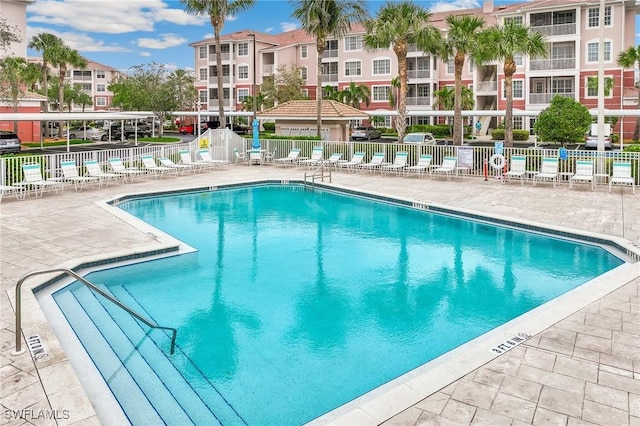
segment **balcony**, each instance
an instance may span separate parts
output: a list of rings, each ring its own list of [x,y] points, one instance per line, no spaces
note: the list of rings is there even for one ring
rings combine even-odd
[[[406,99],[406,103],[407,105],[418,106],[429,106],[431,105],[431,101],[430,97],[407,97]]]
[[[338,74],[321,74],[322,82],[337,82],[338,80]]]
[[[571,58],[553,59],[540,59],[530,60],[529,67],[531,71],[552,70],[557,70],[576,69],[576,57]]]
[[[497,81],[483,81],[474,84],[474,88],[477,93],[485,93],[489,92],[493,94],[497,93]]]
[[[546,36],[576,35],[576,23],[565,23],[565,24],[534,26],[530,27],[532,31],[536,31]]]
[[[216,98],[210,98],[208,104],[209,107],[218,107],[218,99]],[[232,106],[231,100],[227,98],[225,98],[224,101],[224,106],[228,106],[226,107]]]
[[[269,75],[274,73],[274,64],[270,64],[266,65],[263,65],[262,68],[262,74],[265,75]]]
[[[529,104],[535,105],[546,104],[550,104],[553,97],[556,96],[560,96],[575,99],[575,92],[569,92],[565,93],[529,93]]]
[[[212,84],[216,84],[218,83],[217,76],[214,75],[209,78],[209,83]],[[222,76],[223,84],[226,83],[230,83],[231,81],[231,77],[227,75]]]
[[[337,49],[335,50],[325,50],[322,55],[322,58],[337,58],[338,56],[338,51]]]
[[[408,78],[412,79],[421,78],[430,78],[430,70],[426,69],[428,70],[408,70],[407,72]]]
[[[229,52],[223,52],[222,55],[222,60],[230,60],[231,58],[231,53]],[[214,62],[216,61],[216,56],[215,52],[209,55],[209,61]]]

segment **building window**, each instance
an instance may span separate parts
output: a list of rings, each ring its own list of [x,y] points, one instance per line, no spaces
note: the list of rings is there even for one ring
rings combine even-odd
[[[206,81],[208,77],[207,76],[207,69],[205,68],[200,68],[199,71],[199,77],[200,81]]]
[[[238,89],[237,95],[238,97],[238,102],[241,103],[249,96],[249,89]]]
[[[102,93],[106,92],[106,84],[97,84],[96,87],[96,92],[98,92]]]
[[[523,64],[523,55],[521,54],[514,54],[513,59],[516,66],[522,66]]]
[[[82,84],[78,84],[79,88],[81,91],[89,93],[89,94],[92,93],[93,88],[91,83],[80,83]]]
[[[359,61],[351,61],[349,62],[345,62],[345,76],[360,76],[361,74],[361,62]]]
[[[304,88],[305,89],[301,89],[302,96],[306,99],[308,99],[309,95],[308,94],[308,89]]]
[[[360,35],[356,35],[354,36],[346,36],[344,39],[344,50],[347,51],[358,51],[362,50],[362,36]]]
[[[104,107],[107,105],[105,97],[96,97],[95,100],[95,105],[99,107]]]
[[[586,85],[586,98],[598,98],[598,84],[597,86],[598,77],[590,76],[585,79]],[[613,89],[610,89],[608,95],[606,92],[607,87],[613,88],[613,78],[609,76],[605,76],[605,98],[612,98]]]
[[[248,65],[239,65],[238,68],[238,79],[240,79],[244,80],[249,78],[249,69]]]
[[[513,129],[517,129],[519,130],[523,129],[524,124],[523,123],[523,117],[519,116],[514,116],[513,118],[512,116]]]
[[[595,28],[599,27],[599,7],[593,8],[588,8],[588,28]],[[612,20],[612,13],[611,6],[605,6],[604,13],[604,26],[611,26]]]
[[[208,102],[207,91],[205,90],[200,90],[198,96],[199,102],[206,105]]]
[[[87,80],[91,79],[92,75],[92,71],[86,71],[88,70],[82,71],[75,71],[74,69],[73,74],[73,79],[76,80]]]
[[[97,70],[96,73],[96,78],[101,79],[105,79],[106,77],[106,71],[104,70]]]
[[[587,62],[593,63],[594,62],[598,62],[599,60],[598,54],[599,42],[593,42],[591,43],[587,43]],[[611,62],[611,41],[604,41],[604,62]]]
[[[336,40],[327,40],[325,44],[325,51],[339,50],[338,49],[338,41]]]
[[[249,54],[249,43],[247,42],[242,42],[244,43],[239,43],[237,47],[238,47],[238,56],[248,56]]]
[[[447,62],[447,74],[454,74],[455,70],[455,65],[454,58],[449,58],[449,59]]]
[[[388,101],[391,88],[391,86],[373,86],[372,89],[372,100],[375,101]]]
[[[306,83],[308,76],[308,72],[307,67],[301,67],[300,70],[300,75],[303,81],[304,80]]]
[[[504,24],[506,25],[510,24],[523,25],[523,17],[521,16],[515,16],[513,17],[508,17],[504,18]]]
[[[373,60],[373,75],[390,75],[391,73],[391,63],[390,59],[380,59],[378,60]]]
[[[301,58],[304,59],[308,58],[308,46],[304,45],[302,46],[301,47]]]
[[[520,99],[524,98],[523,81],[524,80],[512,80],[512,93],[513,99]],[[506,86],[504,81],[502,82],[503,86],[503,99],[506,99]]]
[[[199,59],[207,59],[208,55],[206,46],[200,46],[199,49]]]

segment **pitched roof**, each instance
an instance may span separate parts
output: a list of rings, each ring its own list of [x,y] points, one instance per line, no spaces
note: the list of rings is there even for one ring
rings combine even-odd
[[[294,100],[278,105],[274,107],[258,113],[258,118],[284,118],[292,120],[315,120],[317,116],[317,100]],[[337,120],[365,119],[369,117],[367,113],[337,101],[331,100],[323,100],[321,112],[323,118]]]

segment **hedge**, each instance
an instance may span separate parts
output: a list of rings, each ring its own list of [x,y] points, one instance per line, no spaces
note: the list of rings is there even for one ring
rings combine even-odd
[[[513,141],[527,141],[530,136],[529,130],[513,129]],[[494,129],[491,133],[492,140],[504,140],[505,133],[505,129]]]

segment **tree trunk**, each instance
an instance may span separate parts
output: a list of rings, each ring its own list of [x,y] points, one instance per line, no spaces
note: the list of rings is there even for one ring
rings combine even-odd
[[[226,126],[224,111],[225,101],[224,96],[222,55],[221,48],[220,33],[219,26],[213,24],[214,29],[216,52],[217,85],[218,87],[218,110],[219,116],[220,128],[224,129]],[[200,101],[198,97],[198,110],[200,110]],[[208,111],[208,104],[207,109]]]
[[[398,56],[398,68],[400,80],[400,84],[398,100],[398,112],[396,126],[398,133],[398,140],[399,142],[403,141],[407,126],[406,121],[406,109],[408,88],[407,81],[408,80],[407,73],[407,63],[406,54],[403,56]]]
[[[325,47],[325,41],[319,38],[316,40],[317,58],[317,84],[316,93],[317,107],[317,137],[322,137],[321,133],[322,123],[322,112],[321,114],[322,106],[323,93],[322,78],[322,57]]]
[[[47,62],[43,60],[42,68],[43,70],[43,74],[42,78],[44,95],[46,97],[46,101],[44,103],[43,107],[43,111],[44,113],[48,113],[49,109],[48,90],[48,66]]]
[[[464,63],[464,54],[460,53],[456,53],[454,60],[455,83],[454,102],[454,115],[453,138],[454,145],[462,145],[463,138],[462,135],[462,113],[461,115],[462,107],[462,71]]]
[[[66,64],[60,65],[58,80],[59,85],[58,100],[58,105],[59,113],[62,113],[64,109],[64,80],[66,72]],[[61,140],[63,137],[63,124],[64,124],[61,120],[58,124],[58,136]]]
[[[504,146],[507,147],[513,147],[513,103],[512,80],[516,67],[514,61],[505,61],[503,69],[505,77],[506,106],[505,117],[505,123]]]

